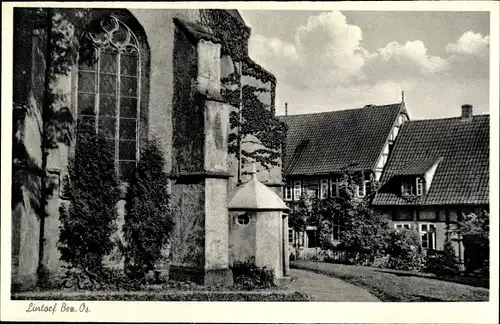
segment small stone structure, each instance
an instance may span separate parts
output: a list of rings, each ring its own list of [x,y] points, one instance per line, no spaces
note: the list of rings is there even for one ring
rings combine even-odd
[[[289,276],[289,264],[287,239],[288,227],[288,215],[283,212],[290,210],[280,197],[266,186],[257,180],[255,166],[253,164],[252,176],[251,180],[238,188],[228,205],[228,209],[235,212],[230,220],[229,228],[229,241],[230,263],[241,262],[254,258],[256,266],[273,270],[276,280],[281,280]]]

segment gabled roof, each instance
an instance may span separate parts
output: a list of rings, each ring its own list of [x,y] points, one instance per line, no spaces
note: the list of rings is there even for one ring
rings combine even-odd
[[[463,121],[460,117],[456,118],[411,121],[404,124],[401,129],[381,179],[382,186],[377,193],[372,203],[376,205],[429,205],[468,204],[472,205],[489,204],[489,115],[478,115],[467,121]],[[399,175],[406,173],[416,161],[430,161],[438,159],[442,158],[436,170],[428,193],[417,198],[414,197],[409,201],[400,196]]]
[[[348,167],[352,170],[374,170],[375,166],[399,113],[406,110],[403,102],[395,104],[376,106],[372,105],[362,108],[321,113],[279,116],[280,120],[284,121],[288,126],[285,154],[283,161],[283,169],[286,175],[315,175],[333,173],[337,173]]]

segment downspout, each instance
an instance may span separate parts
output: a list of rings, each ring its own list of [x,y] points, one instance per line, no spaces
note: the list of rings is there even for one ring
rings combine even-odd
[[[237,137],[238,145],[238,162],[237,183],[238,185],[242,183],[241,175],[242,171],[242,164],[241,160],[242,160],[241,154],[242,150],[241,148],[242,144],[241,132],[242,112],[243,105],[242,101],[243,97],[242,88],[243,84],[242,83],[242,58],[239,63],[240,75],[239,99],[239,103],[238,118],[239,118],[238,125],[238,139]]]

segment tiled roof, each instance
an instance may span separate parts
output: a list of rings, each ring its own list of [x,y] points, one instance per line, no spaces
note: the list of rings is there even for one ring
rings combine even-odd
[[[349,165],[351,170],[373,170],[391,130],[401,110],[406,111],[403,103],[378,106],[370,106],[362,108],[321,113],[283,116],[278,117],[287,124],[289,128],[287,135],[285,154],[283,161],[283,168],[286,175],[310,175],[334,173],[340,172]]]
[[[381,179],[382,186],[377,193],[372,203],[376,205],[425,205],[468,204],[472,205],[489,203],[489,115],[478,115],[467,121],[462,121],[460,117],[443,119],[410,121],[405,123],[402,127]],[[423,196],[409,200],[403,198],[400,194],[399,180],[397,176],[415,161],[436,160],[442,158],[436,170],[428,192]]]
[[[419,175],[424,175],[433,165],[442,161],[442,157],[437,158],[432,156],[427,156],[420,159],[409,161],[406,165],[402,166],[399,170],[394,170],[394,175],[404,176]]]

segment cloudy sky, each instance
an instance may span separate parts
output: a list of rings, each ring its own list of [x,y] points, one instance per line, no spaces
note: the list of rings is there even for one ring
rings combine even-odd
[[[277,77],[276,114],[284,114],[284,106],[287,101],[289,114],[329,111],[361,107],[367,104],[387,104],[401,101],[401,91],[405,91],[405,100],[412,119],[447,117],[458,116],[463,103],[473,104],[475,114],[489,113],[489,12],[413,12],[339,11],[294,11],[270,10],[266,11],[240,10],[241,14],[252,30],[249,47],[250,56]]]

